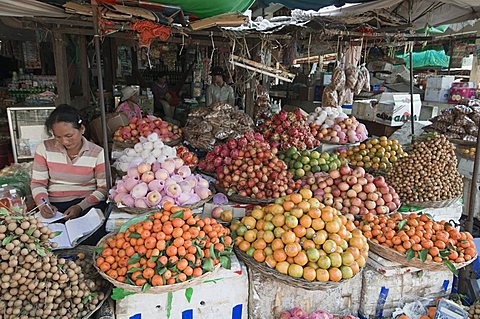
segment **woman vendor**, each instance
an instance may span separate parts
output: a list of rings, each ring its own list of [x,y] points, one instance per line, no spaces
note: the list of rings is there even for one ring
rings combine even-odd
[[[89,209],[93,207],[105,210],[106,206],[105,200],[107,194],[103,148],[87,140],[83,135],[85,131],[85,126],[78,112],[74,107],[67,105],[60,105],[50,114],[45,124],[48,131],[53,134],[53,138],[44,141],[37,147],[34,158],[31,187],[33,197],[43,217],[48,218],[53,216],[57,210],[64,213],[64,221],[82,216],[87,213]]]
[[[235,97],[233,88],[225,82],[225,73],[221,67],[213,67],[211,72],[212,78],[212,84],[207,87],[206,96],[206,106],[209,107],[214,103],[220,102],[222,103],[226,103],[232,106],[235,106]]]
[[[140,118],[142,117],[142,113],[140,108],[137,103],[138,97],[138,90],[131,86],[127,86],[122,89],[122,93],[121,102],[115,111],[120,113],[124,113],[128,118],[129,120],[135,117]]]

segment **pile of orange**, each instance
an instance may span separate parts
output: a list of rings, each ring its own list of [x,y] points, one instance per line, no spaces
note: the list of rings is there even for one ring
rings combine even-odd
[[[424,214],[418,215],[413,213],[405,216],[399,213],[391,215],[374,215],[370,213],[363,216],[362,222],[357,222],[357,226],[361,229],[366,237],[374,242],[393,249],[401,253],[409,254],[412,256],[418,257],[424,261],[443,262],[447,260],[455,263],[459,263],[472,260],[477,254],[472,235],[468,232],[461,232],[451,225],[444,221],[440,222],[433,221],[428,215]]]
[[[186,281],[212,270],[219,263],[226,268],[230,268],[230,257],[232,249],[232,240],[229,229],[224,227],[214,219],[207,217],[202,219],[197,215],[193,216],[191,209],[174,206],[169,202],[164,202],[163,211],[152,213],[145,221],[129,226],[128,230],[119,233],[100,244],[100,252],[96,262],[97,267],[108,276],[118,281],[138,286],[148,285],[153,286],[168,285]]]
[[[367,240],[353,222],[353,215],[345,216],[333,208],[322,204],[314,197],[310,189],[301,189],[299,193],[277,199],[275,203],[264,207],[255,207],[249,216],[245,216],[239,223],[232,224],[231,228],[237,235],[235,242],[239,249],[255,259],[258,263],[263,263],[281,273],[297,278],[302,278],[308,281],[338,281],[351,278],[365,265],[368,254],[368,247]]]

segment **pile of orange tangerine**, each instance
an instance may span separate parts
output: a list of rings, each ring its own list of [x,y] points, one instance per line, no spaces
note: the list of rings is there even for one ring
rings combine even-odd
[[[472,260],[477,254],[472,235],[468,232],[461,232],[451,225],[444,221],[438,222],[434,221],[426,214],[418,215],[413,213],[405,216],[399,213],[391,215],[374,215],[369,213],[363,216],[362,221],[356,222],[359,229],[361,229],[366,237],[374,242],[390,248],[402,253],[414,252],[414,257],[423,257],[424,261],[443,262],[447,260],[455,263],[459,263]]]
[[[365,265],[368,254],[368,247],[367,240],[353,222],[353,215],[345,216],[333,208],[324,205],[317,200],[309,189],[301,189],[299,193],[277,199],[275,203],[264,207],[255,207],[250,216],[246,216],[238,223],[233,223],[231,228],[237,235],[235,242],[239,249],[255,259],[258,263],[263,263],[281,273],[297,278],[302,278],[309,281],[338,281],[351,278]]]
[[[170,202],[164,202],[162,211],[151,214],[145,221],[132,225],[124,232],[119,233],[100,244],[101,252],[96,260],[97,267],[108,276],[118,281],[138,286],[148,285],[153,286],[169,285],[184,281],[201,276],[204,272],[212,270],[219,263],[229,266],[232,247],[232,240],[229,229],[224,227],[214,219],[208,217],[201,219],[199,215],[193,216],[191,209],[173,206]]]

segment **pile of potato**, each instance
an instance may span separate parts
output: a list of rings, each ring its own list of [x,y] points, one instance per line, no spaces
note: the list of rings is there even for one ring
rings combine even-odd
[[[394,163],[392,168],[388,172],[387,181],[399,194],[402,202],[406,204],[410,202],[418,202],[439,201],[452,199],[461,195],[463,191],[463,180],[457,169],[457,159],[455,155],[455,147],[444,135],[440,135],[436,133],[429,133],[421,136],[413,145],[413,149],[408,157],[404,157]]]
[[[101,282],[86,279],[81,267],[75,261],[59,258],[51,252],[49,240],[57,235],[32,216],[12,215],[4,209],[0,209],[0,312],[0,318],[18,318],[22,319],[43,318],[59,318],[63,319],[82,318],[94,309],[104,297],[103,292],[99,292]]]

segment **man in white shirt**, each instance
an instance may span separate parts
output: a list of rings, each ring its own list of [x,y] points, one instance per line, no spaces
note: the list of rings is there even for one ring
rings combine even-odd
[[[206,94],[206,106],[208,107],[217,102],[221,102],[226,103],[232,106],[236,105],[235,104],[235,100],[234,91],[232,87],[225,83],[225,73],[221,67],[213,67],[211,72],[212,78],[212,84],[208,86]]]

